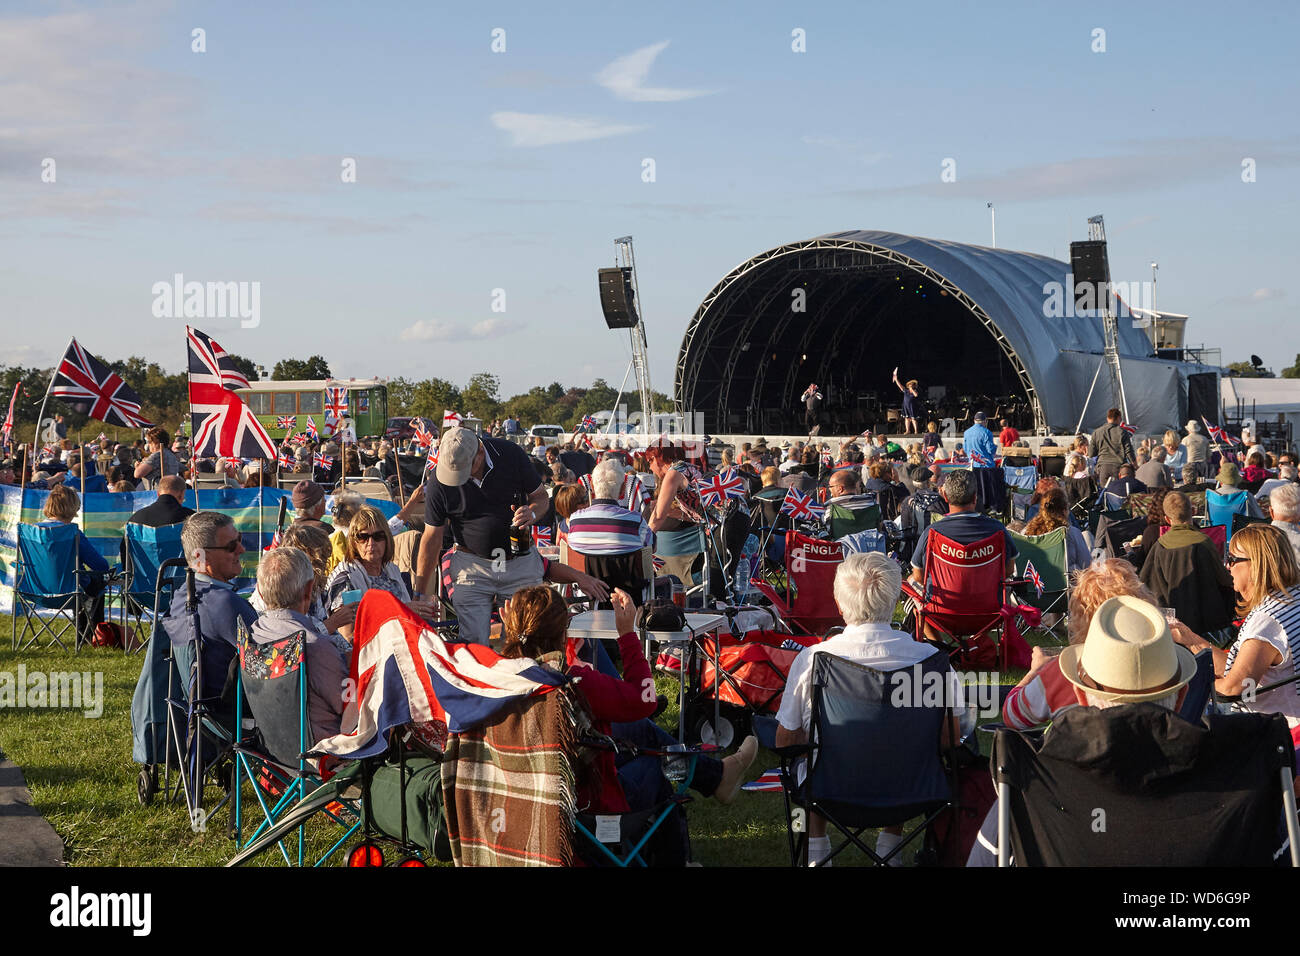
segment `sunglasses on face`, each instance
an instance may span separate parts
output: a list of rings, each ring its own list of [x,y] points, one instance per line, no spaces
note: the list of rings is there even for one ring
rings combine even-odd
[[[383,540],[384,536],[382,532],[357,532],[352,535],[357,542],[365,542],[375,540]]]
[[[213,545],[207,549],[210,550],[224,551],[233,554],[242,546],[242,542],[238,537],[224,545]]]
[[[1252,559],[1248,557],[1240,556],[1229,553],[1225,559],[1225,565],[1229,568],[1233,567],[1237,564],[1243,562],[1248,562]]]

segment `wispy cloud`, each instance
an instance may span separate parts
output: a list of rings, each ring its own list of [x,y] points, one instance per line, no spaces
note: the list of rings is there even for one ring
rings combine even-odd
[[[433,320],[419,320],[401,331],[398,338],[402,341],[414,342],[453,341],[469,339],[482,340],[494,338],[515,330],[519,325],[503,318],[493,317],[473,324],[468,327],[462,324]]]
[[[1273,287],[1260,287],[1249,293],[1241,295],[1228,297],[1220,300],[1221,303],[1240,305],[1255,305],[1286,298],[1286,293],[1284,289]]]
[[[502,111],[492,113],[490,119],[495,127],[512,135],[512,146],[533,147],[592,140],[625,134],[642,130],[645,126],[612,123],[599,119],[563,116],[551,114],[536,114]]]
[[[648,87],[644,85],[651,67],[658,56],[671,42],[666,40],[639,49],[615,60],[595,75],[596,81],[620,99],[637,102],[674,102],[712,94],[717,91],[663,87]]]

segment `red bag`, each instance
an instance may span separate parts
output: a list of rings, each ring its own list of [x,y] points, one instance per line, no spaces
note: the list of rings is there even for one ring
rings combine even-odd
[[[90,644],[95,647],[105,647],[115,649],[124,649],[130,632],[124,632],[121,625],[111,622],[102,622],[96,625]]]
[[[964,867],[983,823],[996,800],[996,793],[992,780],[987,757],[972,755],[971,759],[956,770],[957,788],[956,801],[959,807],[946,809],[931,824],[925,839],[932,864],[948,867]],[[954,753],[950,759],[957,759]]]

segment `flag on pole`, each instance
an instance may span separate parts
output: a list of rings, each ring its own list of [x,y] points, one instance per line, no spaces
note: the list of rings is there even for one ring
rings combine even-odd
[[[1126,422],[1121,421],[1120,425],[1121,429],[1130,434],[1136,434],[1137,430],[1137,427]]]
[[[413,426],[413,439],[419,447],[426,449],[431,448],[435,441],[434,435],[427,429],[421,418],[415,418]]]
[[[2,426],[0,426],[0,444],[9,445],[14,426],[15,407],[18,396],[22,387],[22,382],[18,381],[15,385],[7,413]]]
[[[133,428],[143,428],[153,424],[141,416],[141,403],[138,394],[100,360],[86,351],[74,338],[52,379],[49,395],[64,400],[77,412],[110,424]]]
[[[277,455],[275,443],[235,390],[248,387],[249,382],[222,347],[201,331],[187,326],[189,399],[194,438],[193,454],[197,457],[242,457],[275,459]]]
[[[704,504],[722,505],[726,500],[733,498],[744,498],[746,485],[733,468],[729,468],[709,479],[702,479],[694,483]]]
[[[1035,586],[1038,597],[1042,595],[1044,590],[1043,583],[1040,574],[1034,567],[1031,561],[1027,561],[1024,573],[1026,578]]]
[[[444,410],[443,425],[444,428],[458,427],[462,425],[463,421],[463,417],[458,413],[448,410]]]
[[[781,505],[780,511],[789,515],[793,519],[813,520],[821,517],[824,512],[824,508],[816,503],[811,493],[803,494],[793,487],[788,490],[786,496]]]
[[[283,429],[292,430],[296,428],[297,416],[282,416],[277,419],[277,427]]]
[[[341,428],[343,418],[348,414],[348,396],[346,387],[325,387],[325,422],[328,433],[332,436]]]
[[[429,447],[427,460],[425,468],[426,472],[434,470],[437,464],[439,450],[436,442]]]
[[[294,457],[286,450],[281,450],[277,457],[277,463],[281,469],[292,469],[295,461]]]
[[[320,438],[318,430],[313,418],[309,415],[307,418],[306,433],[312,442],[318,442]]]
[[[316,452],[313,457],[313,463],[315,467],[323,469],[330,469],[334,461],[333,457],[326,455],[322,452]]]

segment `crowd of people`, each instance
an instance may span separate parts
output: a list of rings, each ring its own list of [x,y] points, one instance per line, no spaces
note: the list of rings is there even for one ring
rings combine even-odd
[[[425,444],[364,439],[343,449],[320,443],[333,467],[313,468],[311,443],[285,449],[309,475],[292,486],[293,521],[260,563],[253,593],[236,592],[244,546],[228,515],[185,507],[185,491],[206,475],[226,477],[226,485],[258,487],[276,474],[271,464],[197,460],[159,427],[136,442],[77,447],[65,440],[35,459],[0,462],[0,482],[50,489],[44,512],[51,523],[73,521],[80,507],[78,492],[155,490],[158,497],[130,519],[151,526],[183,523],[182,542],[199,584],[205,626],[233,642],[237,619],[268,643],[300,628],[309,634],[311,733],[318,739],[338,733],[344,707],[340,694],[358,599],[368,589],[386,590],[426,621],[455,616],[462,641],[499,644],[507,655],[545,657],[563,669],[591,671],[581,686],[599,726],[653,743],[663,734],[648,719],[656,708],[640,688],[649,671],[630,619],[655,577],[671,577],[698,602],[739,597],[730,587],[781,556],[779,531],[789,528],[844,543],[865,531],[880,536],[887,547],[845,557],[835,578],[834,598],[847,630],[797,657],[779,716],[779,743],[801,743],[809,729],[807,674],[813,653],[831,652],[879,668],[910,666],[935,650],[892,628],[906,579],[924,582],[927,538],[935,530],[961,544],[1003,534],[1007,578],[1013,577],[1017,547],[1011,531],[1035,538],[1065,528],[1069,647],[1060,655],[1035,647],[1029,671],[1003,702],[1003,717],[1015,729],[1040,727],[1074,705],[1107,706],[1150,697],[1149,688],[1091,687],[1080,666],[1096,633],[1120,658],[1143,640],[1174,643],[1197,657],[1201,678],[1224,696],[1300,676],[1300,493],[1295,454],[1270,452],[1244,434],[1241,453],[1207,439],[1197,423],[1136,441],[1115,409],[1093,434],[1043,441],[1035,452],[1005,421],[996,435],[981,412],[958,441],[912,420],[902,441],[869,434],[849,440],[723,443],[576,434],[568,441],[527,443],[517,421],[507,420],[498,437],[455,426],[438,439],[436,463],[415,482],[403,479],[405,460],[430,456]],[[579,658],[565,650],[565,604],[553,586],[568,586],[614,606],[622,635],[615,653]],[[585,794],[594,807],[619,809],[662,798],[665,784],[655,768],[610,760]],[[705,764],[695,787],[728,803],[757,750],[751,737],[731,757]],[[1254,696],[1235,707],[1283,714],[1300,739],[1298,683]],[[392,519],[337,482],[350,476],[378,480],[401,508]],[[108,565],[87,545],[84,629],[102,619],[103,597],[91,579]],[[1037,482],[995,503],[989,489],[1006,484],[1003,466],[1032,468]],[[1223,507],[1245,522],[1216,543],[1205,528],[1211,507]],[[782,507],[793,491],[821,504],[821,514],[791,519]],[[731,479],[741,492],[716,503],[701,497],[709,479]],[[1158,698],[1176,710],[1198,676],[1177,673],[1178,687]],[[819,863],[827,851],[824,823],[810,824],[810,862]],[[1122,516],[1143,526],[1119,542],[1099,522]],[[1099,625],[1097,614],[1115,598],[1142,605],[1109,613]],[[877,849],[888,853],[898,834],[886,828]],[[336,491],[327,516],[326,491]]]

